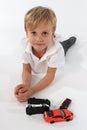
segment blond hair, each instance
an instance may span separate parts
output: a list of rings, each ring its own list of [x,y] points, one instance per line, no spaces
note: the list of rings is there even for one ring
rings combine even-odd
[[[38,6],[36,7],[35,7],[29,10],[25,15],[24,22],[24,27],[26,32],[28,29],[32,30],[30,29],[35,29],[39,24],[39,23],[44,21],[45,22],[51,22],[51,24],[54,32],[56,29],[56,23],[57,19],[55,14],[54,11],[46,7]]]

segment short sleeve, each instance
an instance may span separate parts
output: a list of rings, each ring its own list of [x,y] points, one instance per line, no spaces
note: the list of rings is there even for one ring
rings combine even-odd
[[[30,52],[29,54],[26,50],[28,47],[28,40],[25,38],[23,38],[21,42],[21,62],[25,64],[29,64],[29,60],[30,62],[29,58],[30,60]]]
[[[30,60],[29,55],[28,53],[27,55],[26,51],[24,54],[23,52],[22,59],[22,63],[27,64],[29,64],[29,58]]]
[[[48,61],[48,65],[49,67],[58,68],[62,67],[65,63],[65,60],[64,51],[62,47],[58,49],[54,54],[49,57]]]

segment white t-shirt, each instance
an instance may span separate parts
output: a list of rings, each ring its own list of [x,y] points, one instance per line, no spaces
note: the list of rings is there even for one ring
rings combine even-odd
[[[59,37],[55,37],[51,43],[50,43],[46,52],[41,59],[40,59],[33,54],[31,45],[29,43],[27,39],[25,39],[24,44],[26,43],[27,46],[26,47],[23,54],[22,59],[22,63],[25,64],[30,64],[31,67],[33,72],[36,73],[45,73],[47,72],[47,68],[50,67],[54,68],[58,68],[58,69],[64,65],[65,61],[64,49],[63,48],[61,44],[59,43],[58,38]]]

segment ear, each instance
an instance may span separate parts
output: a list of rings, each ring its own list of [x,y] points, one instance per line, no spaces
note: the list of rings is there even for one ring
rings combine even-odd
[[[54,39],[55,35],[54,31],[53,30],[52,36]]]

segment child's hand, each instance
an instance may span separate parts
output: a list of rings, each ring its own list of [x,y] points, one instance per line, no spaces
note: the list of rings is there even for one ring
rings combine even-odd
[[[18,85],[15,90],[15,95],[17,99],[19,102],[23,102],[27,101],[29,97],[33,94],[32,88],[29,88],[29,87],[22,84],[20,85]]]
[[[18,95],[21,89],[25,87],[25,85],[24,84],[21,84],[17,85],[14,91],[14,94],[17,95]]]

